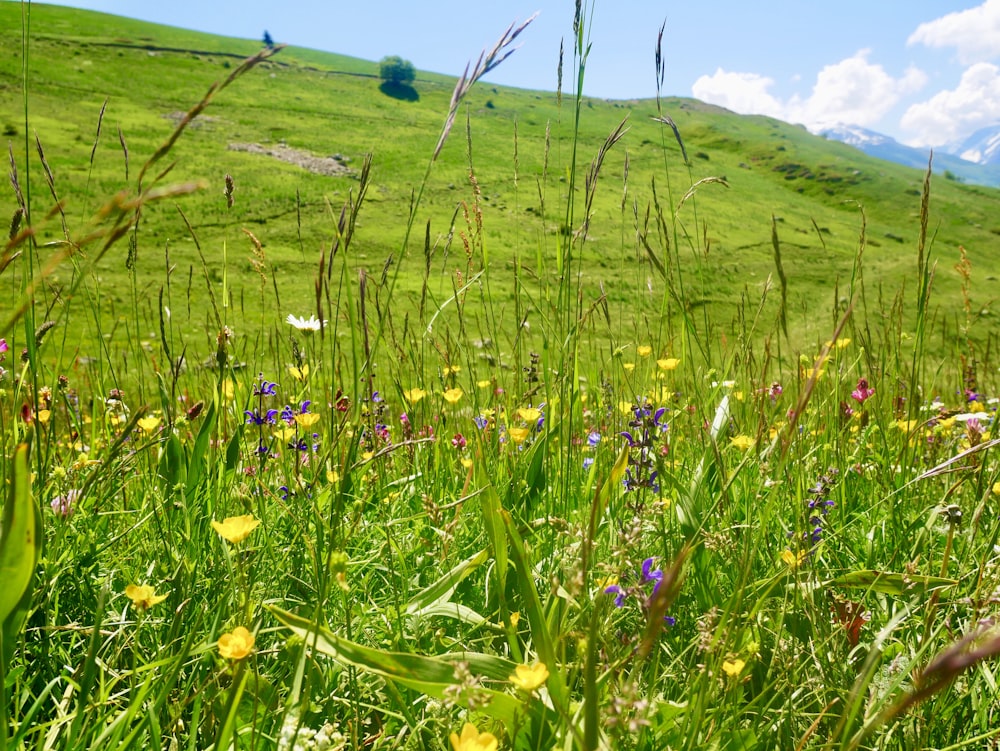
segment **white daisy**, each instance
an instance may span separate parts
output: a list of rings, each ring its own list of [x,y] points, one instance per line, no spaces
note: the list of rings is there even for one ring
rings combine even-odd
[[[329,322],[326,320],[319,320],[313,314],[307,319],[303,317],[298,317],[290,313],[285,321],[300,331],[318,331]]]

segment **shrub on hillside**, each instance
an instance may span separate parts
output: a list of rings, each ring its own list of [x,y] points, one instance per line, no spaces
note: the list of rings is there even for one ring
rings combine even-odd
[[[415,80],[415,69],[412,63],[397,56],[386,56],[380,62],[380,76],[382,80],[388,83],[396,85],[409,84]]]

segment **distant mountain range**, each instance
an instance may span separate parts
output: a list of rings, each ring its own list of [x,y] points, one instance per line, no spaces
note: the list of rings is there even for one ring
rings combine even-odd
[[[962,142],[935,150],[933,162],[934,172],[940,174],[946,173],[960,181],[975,184],[1000,187],[1000,124],[978,130]],[[819,131],[820,135],[855,147],[867,154],[889,161],[925,170],[931,150],[907,146],[886,135],[859,126],[849,125],[838,125]]]

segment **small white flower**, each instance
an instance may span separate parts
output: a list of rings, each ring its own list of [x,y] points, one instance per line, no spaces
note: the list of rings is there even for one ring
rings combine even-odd
[[[990,420],[990,415],[985,412],[977,412],[973,413],[965,413],[954,415],[954,420],[965,423],[975,420],[980,422]]]
[[[329,322],[326,320],[319,320],[313,314],[307,319],[303,317],[298,317],[290,313],[285,321],[300,331],[318,331]]]

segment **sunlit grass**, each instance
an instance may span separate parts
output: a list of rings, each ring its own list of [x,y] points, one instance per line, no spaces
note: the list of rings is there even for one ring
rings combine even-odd
[[[913,287],[875,292],[865,273],[862,235],[834,312],[804,311],[821,335],[816,346],[793,346],[786,332],[806,326],[801,309],[779,310],[777,280],[731,306],[695,306],[715,263],[706,235],[685,224],[679,208],[707,214],[668,129],[660,147],[666,185],[652,231],[610,263],[626,296],[609,300],[580,274],[595,234],[635,235],[631,216],[592,216],[589,200],[600,187],[623,132],[614,128],[593,156],[565,163],[567,194],[539,181],[539,201],[565,230],[530,242],[522,235],[510,262],[490,263],[493,245],[472,128],[465,134],[468,164],[447,261],[436,256],[418,218],[436,180],[440,144],[462,142],[460,108],[477,76],[477,66],[439,117],[409,203],[395,201],[392,257],[358,265],[353,230],[368,208],[370,171],[329,215],[324,252],[298,267],[297,308],[283,302],[269,252],[252,233],[252,276],[212,270],[223,247],[199,243],[197,272],[179,280],[167,248],[151,248],[136,227],[147,206],[184,201],[198,186],[159,168],[191,134],[184,119],[134,172],[147,174],[140,189],[111,198],[93,220],[67,218],[68,243],[39,245],[35,227],[60,219],[24,192],[40,176],[21,172],[13,184],[24,209],[2,254],[0,279],[12,293],[0,313],[0,435],[8,493],[0,547],[1,746],[13,748],[637,748],[973,748],[996,735],[992,660],[1000,650],[997,493],[1000,471],[993,457],[997,384],[973,331],[974,288],[964,270],[961,358],[940,365],[926,353],[935,295],[928,184],[914,218]],[[101,255],[124,247],[125,258],[162,253],[162,276],[151,286],[127,265],[123,290],[91,283]],[[579,79],[585,72],[588,18],[579,6],[564,64]],[[104,336],[108,294],[122,296],[124,337]],[[565,96],[565,121],[588,117],[584,99]],[[84,324],[101,332],[92,352],[75,352]],[[397,259],[424,252],[421,273],[400,272]],[[206,309],[190,314],[190,289],[206,289]],[[294,216],[265,227],[293,235]],[[500,54],[520,29],[512,26],[493,52]],[[235,79],[268,57],[233,68]],[[240,184],[225,195],[239,207]]]

